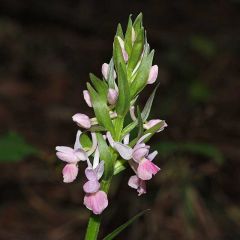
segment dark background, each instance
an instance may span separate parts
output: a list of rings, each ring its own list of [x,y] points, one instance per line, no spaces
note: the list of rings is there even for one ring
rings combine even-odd
[[[112,43],[116,28],[120,21],[125,28],[129,13],[136,15],[142,10],[144,17],[144,25],[148,32],[149,45],[156,50],[154,63],[158,64],[160,87],[156,96],[151,117],[165,119],[170,127],[153,139],[152,144],[160,153],[156,161],[162,170],[148,185],[148,194],[137,198],[136,192],[127,186],[130,170],[115,177],[109,196],[111,203],[103,215],[103,223],[100,236],[102,237],[141,210],[149,208],[152,210],[122,233],[117,239],[149,239],[153,240],[194,239],[219,239],[234,240],[240,239],[240,219],[239,156],[240,119],[239,96],[240,84],[239,80],[240,0],[200,1],[148,1],[132,0],[120,1],[66,0],[38,1],[0,0],[0,131],[1,143],[10,148],[5,155],[0,152],[2,162],[0,166],[0,239],[17,240],[47,239],[45,240],[83,239],[89,213],[82,205],[83,198],[82,185],[84,180],[80,173],[77,181],[71,184],[63,184],[61,172],[63,165],[55,156],[55,145],[73,145],[77,128],[70,118],[76,111],[93,115],[83,100],[82,93],[88,80],[88,73],[92,72],[100,76],[101,63],[110,61],[112,50]],[[16,145],[16,134],[39,151],[36,155],[16,157],[14,161],[8,161],[8,154],[14,152]],[[140,98],[140,106],[144,104],[153,87],[149,85]],[[4,140],[9,131],[15,132],[6,145]]]

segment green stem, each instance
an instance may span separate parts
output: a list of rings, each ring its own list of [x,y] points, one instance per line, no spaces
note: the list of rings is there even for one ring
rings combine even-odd
[[[85,240],[97,240],[98,235],[100,227],[101,221],[101,215],[95,215],[92,213],[89,219],[87,228],[85,238]],[[107,193],[109,189],[111,181],[111,179],[107,180],[109,181],[105,181],[103,180],[101,184],[102,184],[102,190],[106,192]]]

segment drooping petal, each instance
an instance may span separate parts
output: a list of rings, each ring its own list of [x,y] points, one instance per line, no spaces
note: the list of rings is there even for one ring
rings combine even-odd
[[[96,180],[90,180],[92,181],[88,181],[83,185],[83,189],[85,193],[93,193],[97,192],[100,188],[100,183]]]
[[[158,151],[155,151],[153,152],[147,156],[147,159],[151,161],[155,158],[158,153]]]
[[[78,130],[76,136],[76,138],[74,146],[74,150],[81,149],[82,149],[82,146],[80,142],[80,137],[82,133],[80,130]]]
[[[139,185],[139,180],[138,176],[134,175],[135,176],[132,176],[129,178],[128,185],[133,188],[136,189],[138,189]]]
[[[133,106],[131,106],[129,112],[130,110],[130,115],[133,121],[136,121],[137,119],[135,115],[135,107]]]
[[[93,211],[94,214],[101,214],[106,207],[108,206],[108,202],[107,195],[106,193],[102,191],[99,191],[95,193],[86,194],[84,198],[84,204],[88,209]]]
[[[94,169],[98,166],[99,162],[100,154],[98,148],[99,147],[97,147],[94,154],[93,165],[93,169]]]
[[[66,164],[62,171],[63,177],[63,182],[68,183],[72,182],[76,179],[78,172],[78,168],[76,164]]]
[[[132,158],[133,149],[130,147],[121,143],[117,142],[115,142],[114,145],[114,147],[118,152],[123,159],[128,160]]]
[[[92,104],[90,95],[88,91],[89,90],[84,90],[83,93],[84,99],[88,106],[91,107],[92,107]]]
[[[83,128],[86,128],[87,129],[91,127],[91,123],[90,119],[87,115],[79,113],[78,113],[74,115],[73,114],[72,120],[73,118],[73,121],[77,123],[77,125]]]
[[[137,141],[137,144],[139,144],[143,142],[147,137],[151,135],[151,133],[148,133],[144,135]]]
[[[149,75],[147,82],[148,84],[152,84],[156,81],[158,74],[158,67],[159,66],[155,65],[151,67]]]
[[[138,167],[137,170],[138,177],[142,179],[143,180],[149,180],[153,177],[151,176],[154,175],[161,169],[156,165],[152,163],[152,162],[147,159],[145,159],[140,162]]]

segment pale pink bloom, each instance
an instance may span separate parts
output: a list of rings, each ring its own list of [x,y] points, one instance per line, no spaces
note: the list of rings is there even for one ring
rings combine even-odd
[[[79,113],[78,113],[74,115],[73,116],[72,118],[74,122],[76,122],[79,127],[85,128],[87,129],[91,127],[91,123],[90,119],[87,115]]]
[[[139,196],[146,193],[146,182],[138,177],[137,175],[133,175],[135,176],[131,176],[128,182],[128,185],[133,188],[136,189],[137,189],[138,195]]]
[[[140,179],[145,180],[149,180],[153,177],[151,176],[154,175],[161,169],[156,165],[151,162],[151,161],[146,158],[143,158],[139,163],[137,170],[137,174]]]
[[[163,122],[163,126],[156,132],[162,132],[160,131],[164,130],[164,128],[168,126],[166,122],[163,120],[157,119],[153,119],[147,122],[143,125],[144,129],[148,129],[147,130],[153,127],[157,124],[161,122]]]
[[[94,193],[87,193],[84,198],[84,205],[95,214],[97,214],[97,215],[102,213],[104,209],[108,206],[108,201],[107,194],[103,191],[98,191]]]
[[[152,84],[156,81],[158,74],[158,67],[159,66],[155,65],[151,67],[149,75],[147,82],[147,84]]]
[[[136,144],[134,148],[133,147],[133,152],[132,156],[133,160],[135,160],[137,162],[141,160],[143,158],[148,155],[149,151],[149,146],[148,146],[143,143],[141,144]]]
[[[102,65],[102,74],[105,80],[106,79],[107,80],[108,79],[109,69],[109,64],[105,63]],[[116,79],[117,75],[116,77],[116,73],[114,69],[114,79]]]
[[[110,105],[114,105],[117,101],[118,97],[118,91],[114,89],[110,88],[109,87],[108,92],[107,98]]]
[[[91,107],[92,107],[92,104],[90,95],[88,91],[89,90],[84,90],[83,93],[84,99],[88,106]]]
[[[124,42],[125,41],[121,40],[123,39],[118,36],[119,43],[121,48],[124,60],[126,63],[128,60],[128,55],[125,49]]]
[[[68,183],[72,182],[76,179],[78,172],[78,166],[76,164],[72,163],[73,164],[66,164],[62,171],[63,177],[63,181],[64,183]]]

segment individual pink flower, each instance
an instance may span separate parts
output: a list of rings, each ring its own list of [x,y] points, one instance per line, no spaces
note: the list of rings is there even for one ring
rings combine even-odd
[[[89,90],[84,90],[83,93],[84,99],[88,106],[91,107],[92,107],[92,104],[90,95],[88,91]]]
[[[119,43],[121,48],[124,60],[126,63],[128,60],[128,55],[125,49],[124,41],[122,40],[123,39],[118,36]]]
[[[118,91],[114,89],[110,88],[108,90],[107,98],[110,105],[114,105],[117,101],[118,97]]]
[[[105,80],[106,79],[107,80],[108,79],[109,69],[109,64],[105,63],[102,65],[102,74]],[[116,77],[116,73],[114,69],[114,79],[116,79],[117,75]]]
[[[74,122],[76,122],[79,127],[85,128],[87,129],[91,127],[91,123],[90,119],[87,115],[79,113],[78,113],[74,115],[73,116],[72,118]]]
[[[128,182],[128,185],[133,188],[136,189],[137,189],[138,195],[139,196],[146,193],[146,182],[138,177],[137,175],[133,175],[135,176],[131,176]]]
[[[143,158],[143,159],[139,161],[139,164],[137,168],[137,174],[140,179],[145,180],[149,180],[153,177],[152,176],[156,174],[160,169],[157,165],[153,164],[149,159],[145,158]]]
[[[84,161],[88,160],[88,156],[89,156],[95,151],[97,144],[97,142],[96,135],[92,133],[92,147],[87,151],[84,150],[80,143],[81,130],[80,132],[80,129],[77,133],[75,142],[74,147],[74,148],[63,146],[57,146],[56,149],[56,154],[59,159],[67,163],[63,169],[62,173],[63,175],[63,181],[66,183],[72,182],[76,179],[78,172],[78,167],[77,165],[79,161]]]
[[[147,82],[147,84],[152,84],[156,81],[158,74],[158,67],[159,66],[155,65],[151,67],[149,75]]]
[[[84,205],[95,214],[97,215],[102,213],[104,209],[108,206],[108,200],[107,195],[103,190],[102,192],[101,190],[94,193],[87,193],[84,198]]]

